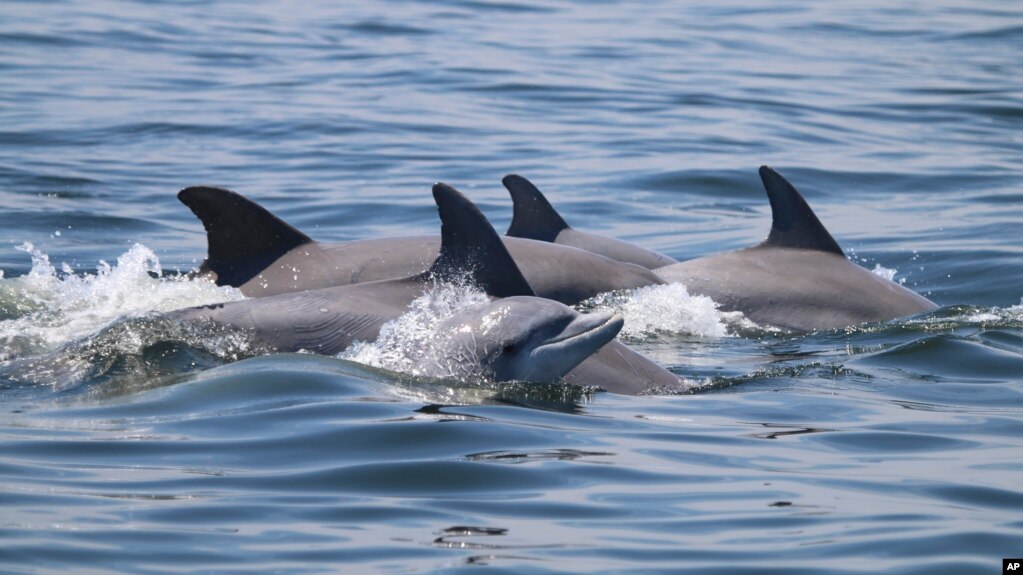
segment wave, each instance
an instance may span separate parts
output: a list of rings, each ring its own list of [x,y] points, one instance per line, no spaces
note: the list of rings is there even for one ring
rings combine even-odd
[[[437,341],[437,326],[458,311],[490,301],[488,296],[477,288],[464,284],[436,284],[411,302],[408,312],[383,325],[377,339],[372,342],[357,342],[338,357],[375,367],[417,376],[424,375],[423,364],[428,361],[435,362]],[[479,373],[451,372],[447,376],[462,381],[479,381]]]
[[[619,335],[625,339],[644,339],[661,333],[687,335],[710,338],[727,336],[740,332],[761,329],[739,312],[724,312],[719,309],[719,305],[707,296],[691,295],[683,284],[669,284],[601,294],[581,304],[580,309],[616,312],[625,318],[625,326]]]
[[[240,335],[221,333],[205,337],[195,332],[186,332],[154,317],[154,313],[189,307],[243,299],[241,293],[233,288],[217,286],[207,279],[182,275],[164,275],[158,257],[145,245],[135,244],[112,264],[100,260],[94,274],[80,274],[65,263],[58,272],[46,254],[28,242],[18,247],[32,257],[32,269],[25,275],[13,278],[0,277],[0,372],[9,382],[45,384],[59,390],[73,386],[104,371],[104,367],[128,357],[145,358],[145,351],[160,342],[177,341],[200,347],[218,356],[234,357],[249,347]]]

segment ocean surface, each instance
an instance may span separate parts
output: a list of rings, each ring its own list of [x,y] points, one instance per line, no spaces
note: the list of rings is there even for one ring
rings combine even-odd
[[[423,2],[4,1],[0,13],[0,571],[7,573],[209,572],[402,573],[984,574],[1000,572],[1001,558],[1023,556],[1023,7],[1006,1],[739,2],[466,0]],[[249,195],[316,239],[328,241],[435,232],[439,225],[429,186],[443,180],[468,194],[502,231],[512,208],[499,178],[513,171],[534,180],[575,228],[618,237],[684,259],[756,244],[767,235],[771,214],[756,172],[762,163],[776,168],[800,189],[852,260],[935,300],[942,308],[919,317],[798,336],[752,327],[675,286],[625,297],[626,341],[693,384],[692,394],[632,397],[567,388],[419,380],[345,359],[265,353],[230,335],[169,334],[153,326],[152,312],[239,298],[238,292],[182,277],[206,256],[204,228],[174,195],[186,185],[215,184]]]

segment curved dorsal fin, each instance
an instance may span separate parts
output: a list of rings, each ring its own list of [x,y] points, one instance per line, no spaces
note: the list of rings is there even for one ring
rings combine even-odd
[[[431,267],[422,277],[432,276],[449,281],[457,281],[468,276],[474,283],[488,294],[497,297],[506,297],[535,294],[509,253],[500,237],[489,222],[476,206],[457,190],[443,183],[433,185],[433,195],[438,207],[441,221],[441,243],[440,254]]]
[[[513,218],[506,235],[549,242],[553,242],[561,231],[570,227],[552,206],[536,186],[527,179],[515,174],[510,174],[503,177],[502,182],[511,195],[513,202]]]
[[[207,232],[208,250],[207,258],[200,268],[202,272],[213,271],[216,275],[216,284],[221,285],[240,286],[257,275],[281,256],[298,246],[312,241],[309,237],[278,218],[261,206],[239,194],[225,189],[202,186],[184,188],[178,194],[178,199],[192,210],[201,221]]]
[[[760,246],[803,249],[822,251],[844,256],[841,248],[819,220],[800,193],[783,177],[768,166],[761,166],[759,172],[772,208],[772,228],[767,239]]]

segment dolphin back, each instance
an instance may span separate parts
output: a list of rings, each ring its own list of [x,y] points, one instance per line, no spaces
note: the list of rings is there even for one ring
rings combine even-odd
[[[535,296],[533,289],[524,277],[499,236],[487,219],[474,204],[459,192],[447,184],[437,183],[432,189],[441,220],[441,245],[439,255],[422,279],[431,277],[445,281],[457,281],[467,277],[482,290],[493,297]]]
[[[553,207],[537,187],[524,177],[514,174],[509,174],[503,178],[502,182],[511,195],[513,202],[513,219],[505,235],[548,242],[554,242],[561,231],[571,228]]]
[[[844,253],[839,245],[823,225],[805,200],[792,184],[774,170],[767,166],[761,166],[759,173],[768,196],[772,210],[772,228],[766,241],[760,245],[766,247],[804,249],[832,253],[844,257]]]
[[[513,202],[513,219],[506,233],[507,236],[559,244],[585,250],[620,262],[634,264],[651,270],[675,263],[675,259],[665,255],[618,239],[580,231],[570,227],[538,188],[524,177],[514,174],[503,177],[502,182],[511,195]]]
[[[183,189],[178,194],[178,199],[188,207],[201,221],[207,233],[208,251],[207,257],[200,268],[200,273],[213,273],[217,284],[238,287],[253,278],[279,258],[294,248],[312,241],[309,237],[277,217],[258,204],[232,191],[215,187],[197,186]]]

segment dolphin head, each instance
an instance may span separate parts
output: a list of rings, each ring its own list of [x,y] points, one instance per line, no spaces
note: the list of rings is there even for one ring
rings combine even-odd
[[[517,296],[502,299],[465,309],[437,325],[439,354],[449,374],[467,374],[480,375],[495,381],[523,381],[539,383],[554,383],[571,370],[614,338],[623,326],[623,318],[610,312],[582,314],[559,302],[530,296]]]

